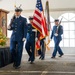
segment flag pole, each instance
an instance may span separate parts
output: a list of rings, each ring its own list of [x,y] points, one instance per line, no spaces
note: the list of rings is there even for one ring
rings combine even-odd
[[[16,0],[15,0],[14,6],[16,9]]]
[[[47,49],[50,50],[50,47],[48,46],[50,42],[50,32],[51,26],[50,19],[49,6],[49,0],[46,0],[46,3],[45,12],[47,23],[48,34],[48,38],[46,39],[48,39],[46,45]]]

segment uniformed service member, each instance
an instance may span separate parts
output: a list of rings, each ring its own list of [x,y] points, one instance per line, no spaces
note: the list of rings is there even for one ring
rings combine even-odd
[[[54,51],[51,58],[55,58],[57,53],[57,50],[60,55],[59,57],[62,57],[63,53],[59,45],[62,39],[61,35],[63,34],[63,28],[60,24],[59,26],[59,19],[55,19],[55,26],[53,28],[51,36],[51,39],[54,38],[55,48],[54,46]]]
[[[32,27],[33,17],[29,17],[29,21],[31,22],[27,25],[27,30],[26,43],[25,47],[27,52],[29,56],[28,62],[29,60],[30,64],[34,64],[33,63],[35,59],[35,43],[36,31],[37,33],[36,29],[35,29]]]
[[[26,35],[26,22],[27,22],[26,18],[22,17],[21,15],[22,9],[19,7],[18,6],[15,10],[15,14],[12,19],[10,25],[8,26],[8,30],[12,30],[13,31],[11,36],[10,43],[10,50],[12,55],[13,63],[14,61],[13,67],[16,69],[20,68],[21,61],[23,48],[23,42],[25,41]]]

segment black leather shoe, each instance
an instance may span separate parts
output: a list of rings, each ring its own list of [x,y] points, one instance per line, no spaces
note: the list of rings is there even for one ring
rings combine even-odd
[[[17,64],[13,63],[13,67],[16,67],[16,65]]]
[[[29,57],[28,61],[31,61]]]
[[[38,58],[41,59],[41,56]]]
[[[44,57],[42,57],[41,60],[44,60]]]
[[[30,63],[30,64],[34,64],[32,60]]]
[[[13,67],[15,67],[15,64],[13,64]]]
[[[61,57],[65,54],[63,54],[58,57]]]
[[[56,58],[52,56],[51,58],[53,59]]]
[[[15,69],[17,69],[21,68],[21,66],[15,66]]]

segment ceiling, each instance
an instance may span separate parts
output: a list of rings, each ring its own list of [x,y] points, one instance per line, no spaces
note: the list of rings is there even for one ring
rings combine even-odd
[[[14,8],[15,2],[18,7],[21,3],[22,5],[22,9],[25,10],[34,10],[35,9],[36,1],[37,0],[0,0],[0,8],[5,9],[11,11],[9,10],[14,10]],[[75,8],[75,0],[49,0],[49,2],[51,9],[65,8]],[[45,7],[45,4],[46,0],[42,0],[43,4],[43,7]]]

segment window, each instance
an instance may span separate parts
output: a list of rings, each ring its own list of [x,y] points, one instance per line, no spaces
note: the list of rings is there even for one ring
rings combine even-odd
[[[63,37],[63,41],[62,39],[63,43],[60,45],[63,47],[75,47],[75,14],[71,13],[66,13],[62,15],[58,18],[61,19],[63,17],[61,25],[63,25],[64,32]],[[62,46],[62,44],[63,44],[63,45]]]

